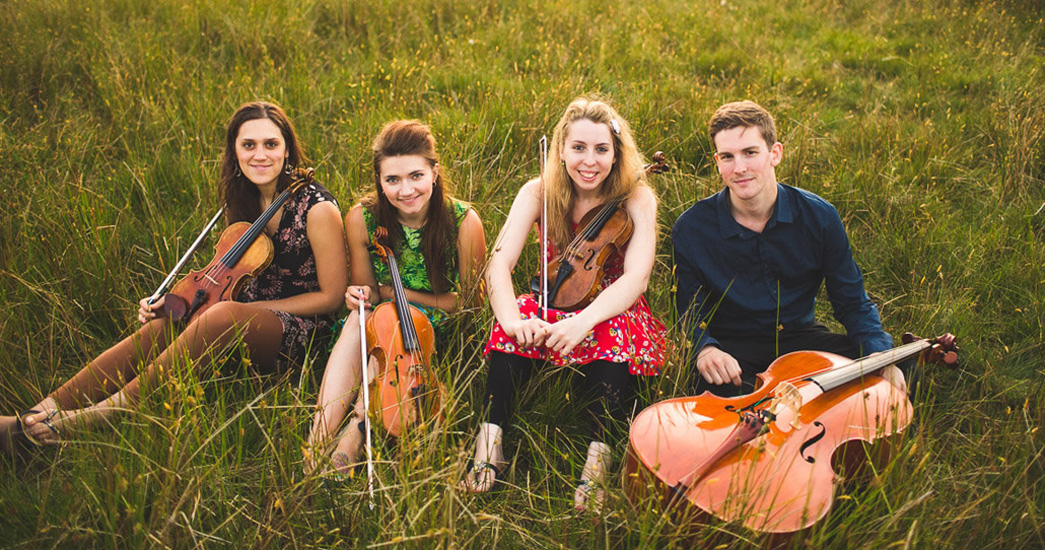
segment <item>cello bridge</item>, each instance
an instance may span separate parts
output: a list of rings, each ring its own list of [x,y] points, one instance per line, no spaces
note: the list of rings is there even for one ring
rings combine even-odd
[[[777,427],[783,431],[790,431],[785,426],[791,429],[797,429],[801,428],[800,413],[802,402],[802,397],[798,389],[791,382],[785,382],[778,385],[774,393],[774,397],[771,404],[766,412],[776,423]]]

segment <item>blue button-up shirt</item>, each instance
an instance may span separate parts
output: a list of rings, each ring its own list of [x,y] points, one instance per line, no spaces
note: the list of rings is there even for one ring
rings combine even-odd
[[[676,222],[672,231],[676,281],[676,310],[682,320],[688,315],[695,350],[717,342],[715,334],[772,337],[779,326],[786,330],[814,325],[814,305],[821,284],[825,282],[835,318],[843,325],[854,344],[864,355],[892,348],[892,338],[883,332],[877,308],[865,291],[860,270],[853,259],[844,227],[836,210],[827,200],[804,190],[778,183],[778,195],[773,214],[760,234],[738,224],[730,212],[728,188],[693,205]]]

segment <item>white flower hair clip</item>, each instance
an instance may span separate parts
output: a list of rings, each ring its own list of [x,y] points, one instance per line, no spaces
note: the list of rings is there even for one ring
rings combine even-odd
[[[618,135],[620,134],[620,127],[619,122],[615,119],[611,119],[610,121],[610,125],[614,133]]]

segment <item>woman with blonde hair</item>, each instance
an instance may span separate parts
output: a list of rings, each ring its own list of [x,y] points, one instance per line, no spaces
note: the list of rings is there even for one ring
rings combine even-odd
[[[579,97],[568,106],[555,128],[542,178],[530,180],[518,192],[488,263],[486,277],[488,296],[496,321],[486,349],[489,369],[483,406],[488,412],[487,420],[479,428],[473,465],[462,485],[471,492],[484,492],[493,488],[506,464],[502,448],[502,432],[511,415],[512,400],[519,387],[527,383],[539,362],[574,366],[584,375],[585,397],[589,400],[587,433],[591,440],[581,478],[573,496],[576,509],[598,508],[604,497],[603,483],[611,461],[610,447],[606,441],[615,423],[624,421],[637,376],[657,375],[664,361],[664,325],[653,317],[643,296],[652,270],[657,233],[655,194],[646,182],[641,159],[627,123],[607,102]],[[585,213],[618,199],[635,226],[629,243],[607,259],[598,295],[585,308],[569,313],[550,308],[542,319],[534,294],[513,295],[511,276],[533,224],[546,224],[549,261],[568,246]],[[547,197],[547,220],[541,220],[543,196]]]

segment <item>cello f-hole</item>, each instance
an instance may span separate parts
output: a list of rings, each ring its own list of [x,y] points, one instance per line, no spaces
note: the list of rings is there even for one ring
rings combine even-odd
[[[800,447],[800,456],[810,464],[813,464],[817,461],[815,457],[806,455],[805,452],[808,448],[822,439],[826,433],[826,427],[820,421],[814,421],[813,425],[820,428],[820,432],[806,440]]]

